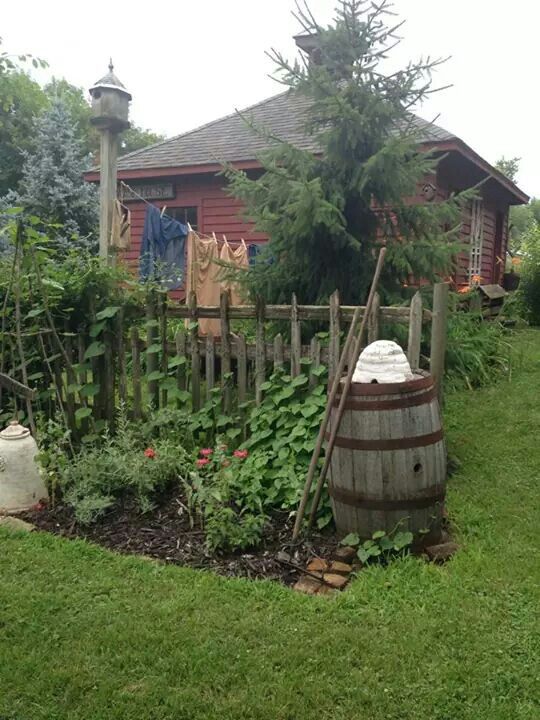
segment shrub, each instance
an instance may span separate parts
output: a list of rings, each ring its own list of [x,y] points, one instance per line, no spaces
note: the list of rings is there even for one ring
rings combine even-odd
[[[540,224],[535,223],[526,233],[522,242],[522,247],[524,254],[521,266],[521,281],[518,294],[522,301],[525,317],[531,324],[540,325]]]
[[[136,427],[129,424],[124,415],[120,413],[116,437],[106,435],[100,443],[84,449],[69,462],[57,467],[59,486],[67,503],[73,506],[77,520],[83,524],[90,524],[118,503],[133,500],[143,513],[149,511],[157,498],[174,484],[185,485],[191,468],[191,460],[188,454],[177,442],[169,438],[157,439],[149,448],[142,444]]]
[[[510,356],[511,346],[507,339],[506,331],[498,321],[487,321],[482,318],[481,314],[457,310],[449,313],[448,324],[447,353],[446,361],[447,365],[446,372],[450,387],[460,387],[465,386],[471,389],[493,381],[496,377],[508,371],[510,363]]]

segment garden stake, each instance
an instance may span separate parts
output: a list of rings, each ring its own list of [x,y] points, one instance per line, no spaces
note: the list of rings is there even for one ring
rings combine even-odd
[[[322,421],[306,478],[303,494],[297,512],[292,538],[294,542],[299,535],[316,469],[324,440],[333,404],[338,391],[342,373],[346,364],[358,321],[360,317],[361,308],[357,307],[355,311],[336,371],[330,392],[324,416]],[[372,285],[365,310],[359,337],[361,339],[371,308],[386,249],[382,248],[380,252]],[[349,370],[351,379],[354,371],[356,360]]]
[[[366,326],[369,319],[387,248],[383,247],[380,252],[364,314],[349,366],[335,420],[330,435],[326,449],[324,463],[318,480],[308,523],[308,530],[312,527],[318,508],[322,491],[331,459],[336,437],[338,432],[356,365],[362,348],[362,341]],[[327,412],[332,407],[333,399],[328,402]]]

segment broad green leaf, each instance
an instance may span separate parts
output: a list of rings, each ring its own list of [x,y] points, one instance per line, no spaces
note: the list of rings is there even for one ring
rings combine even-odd
[[[86,360],[103,355],[105,351],[105,346],[102,342],[98,341],[94,341],[86,350],[84,355],[84,359]]]
[[[386,532],[382,530],[381,530],[374,532],[372,535],[372,539],[374,540],[378,540],[382,538],[386,535]]]
[[[36,308],[29,311],[26,317],[28,319],[36,317],[44,313],[44,308]]]
[[[98,394],[100,389],[100,384],[94,384],[90,383],[82,386],[80,390],[80,395],[83,397],[92,397]]]
[[[82,387],[77,383],[72,383],[67,386],[67,393],[71,394],[79,392],[79,391]]]
[[[148,354],[154,354],[159,352],[162,350],[162,346],[156,343],[151,345],[147,348],[145,352]]]
[[[100,321],[102,322],[95,323],[91,325],[89,331],[89,335],[93,338],[97,337],[101,332],[106,325],[106,321]]]
[[[91,415],[93,413],[92,412],[91,408],[84,407],[78,408],[75,413],[76,420],[80,420],[85,418]]]
[[[168,365],[168,369],[173,369],[179,366],[185,365],[187,362],[187,357],[177,356],[169,360]]]
[[[360,536],[356,533],[350,533],[344,537],[340,542],[341,545],[348,546],[355,546],[359,545],[360,541]]]
[[[105,308],[101,311],[96,314],[96,320],[104,320],[112,318],[117,314],[121,307],[114,306],[110,306]]]
[[[163,379],[165,377],[164,373],[158,370],[155,370],[147,375],[147,380],[150,381],[154,381]]]

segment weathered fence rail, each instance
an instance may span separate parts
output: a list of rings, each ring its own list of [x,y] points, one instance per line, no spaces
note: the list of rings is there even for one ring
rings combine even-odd
[[[198,306],[191,295],[186,305],[173,304],[164,296],[154,296],[141,314],[118,307],[96,336],[95,312],[77,337],[69,333],[64,334],[62,352],[45,353],[42,387],[55,388],[48,396],[49,412],[55,412],[50,403],[55,403],[73,429],[83,433],[91,418],[113,422],[119,402],[126,403],[135,418],[142,418],[148,406],[159,407],[178,406],[197,411],[219,386],[223,411],[227,414],[251,398],[258,404],[264,399],[264,383],[276,368],[283,367],[294,378],[306,369],[314,385],[320,365],[327,366],[330,381],[338,368],[342,342],[356,308],[340,305],[337,291],[326,306],[299,305],[293,295],[290,305],[265,305],[261,300],[254,305],[230,306],[228,294],[222,293],[219,306]],[[390,333],[389,327],[403,326],[401,337],[407,337],[406,350],[412,368],[429,367],[440,387],[444,370],[448,285],[435,285],[432,311],[423,308],[421,293],[416,293],[408,307],[381,307],[377,297],[368,320],[368,343]],[[203,319],[216,319],[215,335],[200,336],[199,321]],[[431,337],[428,359],[421,354],[422,340]],[[88,348],[97,341],[99,353],[88,354]],[[313,323],[324,331],[313,335]],[[42,345],[45,335],[38,335]]]

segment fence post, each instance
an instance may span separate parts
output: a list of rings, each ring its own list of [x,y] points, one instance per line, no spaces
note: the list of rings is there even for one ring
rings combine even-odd
[[[185,332],[178,330],[175,337],[176,352],[176,356],[180,358],[184,358],[184,363],[177,366],[176,375],[177,387],[179,391],[186,391],[186,367],[187,363],[186,350],[186,337]],[[181,409],[184,403],[179,397],[177,400],[177,405],[178,409]]]
[[[127,403],[127,378],[125,353],[124,334],[124,309],[120,307],[116,319],[117,348],[118,376],[118,383],[119,399],[122,404]]]
[[[166,293],[164,293],[160,304],[160,330],[162,351],[161,358],[161,371],[165,379],[168,375],[168,348],[167,325],[167,308],[168,302]],[[161,406],[165,408],[168,403],[168,394],[166,389],[164,386],[161,391]]]
[[[255,386],[256,404],[260,405],[262,401],[262,391],[261,387],[265,381],[266,350],[265,345],[265,304],[263,299],[259,295],[256,300],[256,346],[255,369]]]
[[[231,385],[231,381],[230,377],[231,371],[231,345],[229,315],[229,294],[227,290],[222,290],[220,296],[220,316],[221,338],[221,383],[223,398],[223,407],[225,414],[230,414],[232,402]]]
[[[136,420],[141,419],[142,411],[141,365],[139,341],[139,333],[137,327],[131,327],[131,344],[132,366],[133,400],[133,418]]]
[[[200,408],[200,355],[198,341],[197,303],[195,293],[191,290],[188,300],[188,305],[190,313],[189,335],[190,339],[191,361],[192,389],[192,408],[193,412],[197,412]]]
[[[339,292],[336,290],[330,297],[329,302],[330,306],[329,313],[329,345],[328,349],[329,365],[329,385],[330,387],[336,371],[339,363],[340,355],[340,311]]]
[[[446,346],[449,285],[446,283],[438,283],[434,285],[433,302],[431,344],[430,371],[436,384],[440,403],[442,401],[443,379],[444,375]]]
[[[417,291],[411,301],[410,307],[409,324],[408,343],[407,356],[410,366],[413,371],[420,368],[420,358],[422,331],[423,309],[422,297],[420,291]]]
[[[147,306],[146,311],[147,327],[146,368],[148,377],[159,370],[159,361],[157,352],[155,352],[155,347],[158,338],[155,299],[155,295],[152,290],[148,295]],[[148,393],[150,401],[156,411],[159,407],[159,389],[157,380],[147,380]],[[151,348],[154,352],[148,352]]]
[[[284,363],[284,355],[283,338],[280,332],[275,336],[273,345],[274,363],[274,371],[275,371],[283,367]]]
[[[211,392],[214,387],[215,381],[215,340],[213,335],[210,331],[206,338],[205,370],[206,377],[207,399],[211,398]]]
[[[301,344],[301,333],[300,324],[298,318],[298,307],[296,295],[293,292],[291,302],[291,354],[290,373],[293,378],[300,374]]]

